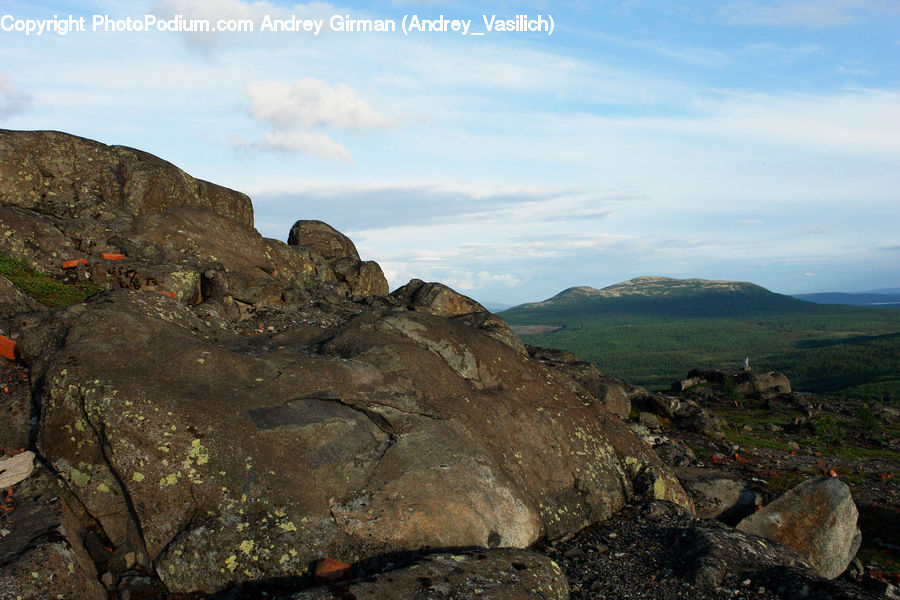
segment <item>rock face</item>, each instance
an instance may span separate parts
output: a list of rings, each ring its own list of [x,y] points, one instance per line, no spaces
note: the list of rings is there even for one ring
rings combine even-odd
[[[109,222],[121,216],[135,216],[180,207],[201,207],[233,220],[248,229],[254,227],[251,201],[246,195],[191,177],[173,165],[145,152],[120,146],[110,146],[64,133],[48,131],[18,131],[0,130],[0,156],[11,158],[0,162],[0,194],[4,204],[64,218]]]
[[[221,316],[246,319],[254,310],[284,303],[312,302],[314,298],[337,305],[349,296],[367,297],[387,293],[387,284],[377,264],[361,261],[351,242],[323,224],[309,228],[308,245],[289,246],[280,241],[263,238],[253,227],[252,205],[247,195],[190,177],[175,166],[138,150],[103,144],[56,132],[21,132],[0,130],[0,156],[7,160],[0,161],[0,252],[26,261],[31,266],[64,281],[89,281],[106,288],[124,288],[168,293],[189,304],[204,304]],[[86,263],[65,271],[60,267],[63,261],[81,259]]]
[[[82,520],[62,535],[74,552],[87,551],[90,538],[130,561],[105,563],[91,556],[107,585],[120,589],[212,593],[238,583],[302,576],[312,561],[326,556],[353,563],[374,555],[430,547],[527,547],[540,539],[561,539],[615,513],[635,492],[691,507],[691,501],[667,466],[617,418],[570,377],[531,358],[504,322],[467,298],[440,284],[415,281],[389,295],[380,269],[362,263],[349,240],[325,224],[300,221],[293,227],[289,244],[265,239],[252,229],[246,196],[196,181],[155,157],[53,133],[0,132],[3,182],[0,201],[0,249],[64,280],[94,280],[110,290],[82,303],[34,317],[7,315],[30,375],[40,414],[36,447],[73,499]],[[83,258],[88,262],[65,274],[58,268],[60,259]],[[527,576],[514,566],[498,582]],[[456,577],[435,562],[435,578]],[[544,582],[554,578],[544,567],[534,567]],[[121,260],[100,257],[109,251],[124,254]]]
[[[15,487],[15,522],[0,539],[0,599],[11,600],[18,598],[105,598],[105,592],[99,582],[94,563],[82,545],[80,537],[91,525],[77,519],[70,505],[71,499],[55,477],[41,466],[31,476]]]
[[[355,246],[351,240],[330,226],[320,221],[310,220],[302,220],[295,223],[289,233],[288,244],[293,247],[303,248],[316,253],[324,258],[340,279],[349,286],[351,293],[361,296],[386,295],[389,291],[387,281],[379,265],[372,261],[362,262]]]
[[[528,346],[528,352],[534,358],[557,369],[568,376],[595,400],[601,403],[612,413],[623,419],[627,419],[631,410],[631,403],[626,384],[614,378],[603,376],[595,366],[588,362],[579,360],[574,354],[565,351]]]
[[[805,481],[787,492],[757,512],[741,521],[737,526],[740,530],[778,541],[799,553],[824,577],[833,579],[845,570],[859,548],[861,537],[857,524],[858,512],[847,485],[836,478],[819,478]]]

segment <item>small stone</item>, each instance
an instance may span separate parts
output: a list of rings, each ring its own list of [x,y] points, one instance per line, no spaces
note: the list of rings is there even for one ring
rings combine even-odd
[[[350,579],[352,578],[352,565],[342,561],[330,558],[326,558],[319,561],[316,565],[314,573],[314,578],[317,584],[333,583]]]
[[[799,450],[800,446],[798,442],[792,440],[788,442],[787,446],[794,450]]]
[[[115,583],[113,574],[109,572],[105,572],[101,577],[101,581],[107,589],[113,589]]]
[[[131,569],[135,567],[136,563],[136,554],[133,552],[129,552],[125,554],[126,569]]]

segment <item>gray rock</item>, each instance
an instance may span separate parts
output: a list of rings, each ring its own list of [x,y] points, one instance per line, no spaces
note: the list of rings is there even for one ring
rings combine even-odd
[[[93,562],[81,542],[79,534],[83,527],[74,513],[80,508],[60,487],[55,477],[39,465],[31,476],[14,489],[15,509],[12,514],[15,524],[9,526],[7,535],[0,537],[0,598],[12,600],[18,598],[77,598],[87,600],[102,600],[108,596],[99,581]]]
[[[641,412],[638,417],[638,422],[642,425],[646,427],[651,430],[658,430],[660,426],[659,420],[657,416],[651,413]]]
[[[676,475],[684,488],[691,496],[694,501],[697,516],[705,518],[715,518],[723,522],[733,525],[756,510],[761,501],[761,497],[750,489],[744,481],[735,476],[730,476],[723,472],[715,469],[686,467],[676,469]]]
[[[856,553],[861,541],[861,534],[857,526],[858,512],[847,485],[836,478],[822,477],[808,480],[796,486],[738,524],[738,529],[780,542],[794,550],[803,557],[824,577],[832,579],[843,573]]]

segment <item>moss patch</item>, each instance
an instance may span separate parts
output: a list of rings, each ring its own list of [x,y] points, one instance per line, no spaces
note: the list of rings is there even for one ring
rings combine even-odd
[[[68,284],[59,282],[47,275],[37,272],[23,261],[11,258],[0,253],[0,273],[31,297],[49,307],[64,307],[88,299],[103,289],[88,283]]]

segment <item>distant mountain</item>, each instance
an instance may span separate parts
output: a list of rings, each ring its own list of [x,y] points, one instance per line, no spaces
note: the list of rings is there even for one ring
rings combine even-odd
[[[851,293],[826,293],[796,294],[792,297],[808,302],[823,304],[859,306],[874,306],[886,308],[895,307],[900,308],[900,293],[885,290],[881,292]]]
[[[900,400],[900,309],[890,308],[817,304],[777,293],[747,282],[641,277],[603,288],[572,287],[545,301],[522,305],[499,313],[528,344],[566,350],[591,363],[606,374],[650,388],[663,389],[694,367],[739,368],[749,356],[752,368],[759,370],[775,369],[787,374],[797,390],[882,401]]]
[[[497,302],[488,301],[479,303],[484,307],[491,312],[496,313],[510,308],[514,305]]]
[[[656,314],[681,316],[737,314],[777,311],[805,311],[816,306],[788,296],[774,293],[750,282],[720,281],[697,279],[679,279],[656,276],[643,276],[600,289],[584,286],[570,288],[545,301],[521,305],[501,313],[504,318],[514,324],[527,322],[534,323],[534,318],[561,316],[572,317],[597,312]]]

